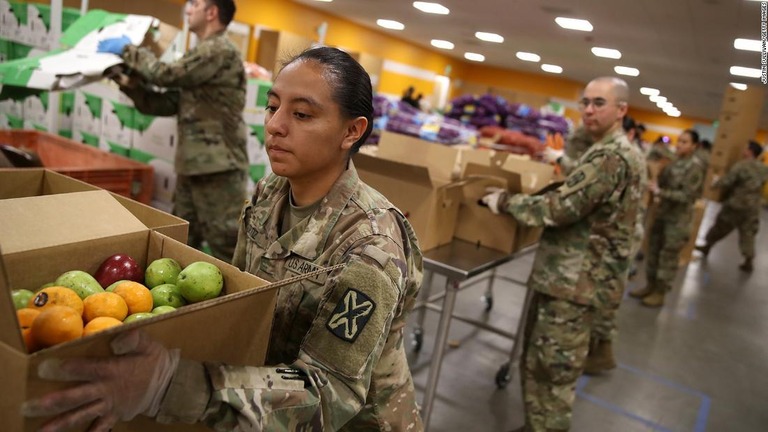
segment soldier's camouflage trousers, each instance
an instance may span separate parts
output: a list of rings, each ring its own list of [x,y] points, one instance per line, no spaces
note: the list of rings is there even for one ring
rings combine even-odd
[[[706,245],[710,247],[736,229],[738,230],[739,238],[739,247],[742,254],[745,258],[750,259],[754,258],[755,254],[755,238],[759,229],[759,208],[755,209],[758,211],[749,210],[745,211],[723,206],[716,219],[715,224],[711,227],[706,236]]]
[[[690,215],[684,215],[678,218],[656,218],[649,234],[646,262],[646,276],[648,284],[664,293],[669,291],[673,285],[679,265],[680,252],[689,240],[691,228],[690,223]]]
[[[537,432],[552,430],[567,431],[570,427],[572,408],[574,402],[576,382],[583,371],[589,347],[591,329],[594,312],[593,308],[558,299],[539,293],[533,293],[525,329],[522,357],[520,361],[527,430]]]
[[[246,172],[237,170],[203,175],[189,176],[179,175],[177,180],[174,201],[174,214],[190,222],[188,244],[193,247],[200,248],[203,240],[207,241],[214,256],[228,263],[232,261],[237,240],[239,217],[246,198]]]

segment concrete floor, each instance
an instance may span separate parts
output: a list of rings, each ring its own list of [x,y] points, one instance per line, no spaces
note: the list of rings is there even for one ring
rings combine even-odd
[[[695,253],[694,262],[679,270],[676,286],[662,309],[647,309],[634,299],[625,297],[618,316],[620,333],[613,347],[620,367],[600,377],[583,377],[579,382],[571,432],[634,432],[649,431],[672,432],[768,432],[768,249],[768,211],[762,211],[754,273],[746,274],[737,269],[742,260],[738,249],[737,234],[733,233],[715,246],[705,260]],[[502,390],[495,385],[495,374],[509,356],[512,341],[453,319],[449,336],[449,348],[444,358],[429,431],[452,432],[506,432],[523,424],[523,413],[519,380],[515,363],[513,381]],[[459,291],[456,312],[487,321],[491,325],[514,331],[520,315],[524,293],[523,288],[498,279],[494,286],[494,308],[485,314],[482,298],[486,284],[480,283]],[[429,369],[438,314],[429,310],[425,323],[424,342],[421,352],[412,355],[411,363],[418,394],[421,401]],[[534,254],[529,253],[499,268],[498,273],[516,279],[527,279]],[[700,243],[718,210],[718,203],[709,203],[699,235]],[[644,284],[643,263],[638,263],[640,272],[629,284],[629,289]],[[444,287],[445,279],[437,275],[433,279],[433,293]]]

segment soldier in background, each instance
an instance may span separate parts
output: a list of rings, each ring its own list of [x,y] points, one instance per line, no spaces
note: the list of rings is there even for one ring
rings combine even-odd
[[[342,268],[280,288],[266,362],[271,366],[227,365],[178,359],[178,352],[168,350],[139,331],[119,335],[111,344],[119,356],[95,359],[71,359],[41,364],[42,378],[81,381],[76,387],[53,393],[26,404],[26,416],[61,415],[53,419],[52,427],[61,427],[71,421],[86,425],[95,419],[95,425],[106,431],[118,420],[129,420],[141,412],[160,421],[202,422],[220,431],[423,431],[405,352],[404,331],[407,316],[414,305],[422,277],[422,256],[413,230],[403,214],[378,192],[361,182],[350,159],[370,134],[373,120],[372,89],[368,74],[350,55],[336,48],[320,47],[303,52],[285,65],[269,93],[266,121],[266,145],[274,174],[259,182],[254,195],[243,211],[234,264],[271,282],[340,264]]]
[[[525,226],[545,226],[527,286],[534,291],[525,328],[524,349],[521,366],[526,422],[521,431],[548,432],[569,430],[576,382],[583,370],[589,347],[593,320],[598,310],[618,308],[627,279],[635,224],[645,180],[645,167],[640,150],[626,139],[621,122],[626,113],[629,90],[623,79],[603,77],[592,81],[586,86],[580,103],[584,127],[594,144],[578,159],[575,169],[558,189],[539,196],[516,195],[510,196],[506,190],[493,189],[482,199],[491,211],[508,213]]]
[[[701,193],[706,172],[702,160],[694,155],[699,143],[699,135],[695,130],[689,129],[684,131],[679,137],[677,143],[677,159],[665,166],[659,176],[658,184],[651,182],[649,188],[659,203],[649,237],[646,259],[646,286],[630,292],[630,296],[641,299],[644,306],[659,307],[664,304],[664,297],[672,288],[679,264],[679,254],[689,239],[694,205]]]
[[[701,160],[704,167],[705,173],[708,168],[711,154],[712,145],[710,141],[706,139],[702,139],[698,148],[695,153],[695,156]]]
[[[162,63],[148,50],[131,45],[127,37],[107,39],[99,43],[99,52],[110,52],[121,56],[130,71],[130,81],[121,86],[121,90],[134,101],[136,108],[142,113],[158,116],[177,116],[179,142],[175,157],[176,184],[173,213],[189,222],[189,245],[200,249],[205,240],[215,257],[227,262],[231,261],[237,239],[237,219],[246,196],[248,161],[246,146],[247,133],[242,114],[245,105],[246,79],[242,60],[237,49],[228,39],[225,32],[236,11],[234,0],[190,0],[186,6],[189,28],[199,39],[199,44],[174,63]],[[166,88],[164,92],[157,91],[154,86]]]
[[[759,228],[760,205],[763,186],[768,179],[768,166],[762,163],[758,159],[763,150],[758,143],[751,140],[744,152],[744,159],[736,163],[725,176],[715,182],[714,186],[722,191],[722,207],[717,216],[715,223],[708,231],[705,245],[695,247],[706,256],[713,245],[726,236],[734,229],[738,229],[739,237],[739,247],[745,261],[739,267],[742,271],[753,272],[753,261],[755,254],[755,238]]]

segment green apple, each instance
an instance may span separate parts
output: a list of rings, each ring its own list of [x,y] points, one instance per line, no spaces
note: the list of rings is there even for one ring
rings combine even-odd
[[[24,289],[20,289],[16,290],[12,290],[11,294],[14,305],[16,310],[22,309],[27,307],[29,300],[35,296],[35,295],[32,291]]]
[[[187,304],[187,302],[182,295],[180,290],[175,284],[163,284],[155,287],[150,290],[153,298],[153,305],[158,306],[170,306],[175,308],[183,306]]]
[[[49,287],[56,286],[54,282],[48,282],[50,283],[43,284],[38,290],[38,291]]]
[[[150,289],[163,284],[175,284],[178,276],[182,269],[178,262],[171,258],[160,258],[150,263],[145,272],[145,285]]]
[[[135,313],[128,316],[123,320],[123,323],[127,324],[136,321],[156,316],[151,313],[145,312],[138,312],[140,313]]]
[[[155,315],[167,313],[172,312],[176,310],[177,309],[171,306],[165,305],[163,306],[159,306],[154,308],[151,313]]]
[[[120,280],[113,283],[106,288],[105,291],[110,292],[114,292],[114,290],[120,283],[128,281],[129,280]]]
[[[184,298],[190,303],[194,303],[214,298],[218,296],[221,292],[223,287],[223,276],[221,272],[215,265],[202,261],[198,261],[190,264],[180,272],[176,284]]]
[[[58,286],[63,286],[71,289],[76,292],[81,299],[84,299],[90,295],[95,293],[104,292],[104,290],[93,276],[83,271],[77,270],[73,270],[65,273],[58,277],[54,283]]]

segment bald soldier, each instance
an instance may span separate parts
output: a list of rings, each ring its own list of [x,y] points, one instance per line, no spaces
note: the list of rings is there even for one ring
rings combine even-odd
[[[545,227],[527,286],[534,291],[526,323],[521,370],[525,408],[525,425],[517,431],[556,432],[569,430],[577,380],[583,371],[589,348],[593,319],[598,311],[617,309],[623,294],[629,269],[635,224],[646,176],[645,164],[640,150],[627,139],[622,128],[622,118],[626,115],[629,90],[623,79],[604,77],[591,81],[585,88],[579,103],[585,130],[593,142],[580,158],[562,186],[555,190],[539,196],[511,195],[505,190],[493,190],[482,199],[493,213],[507,212],[524,225]]]

